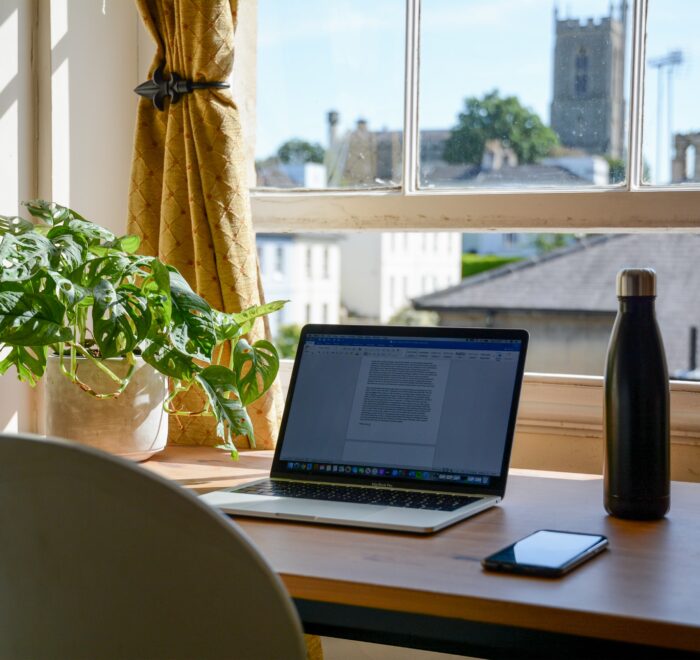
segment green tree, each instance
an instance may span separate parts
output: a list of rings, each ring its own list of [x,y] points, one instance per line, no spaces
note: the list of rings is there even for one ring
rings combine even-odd
[[[565,247],[572,244],[576,240],[576,236],[574,234],[566,233],[549,233],[547,234],[538,234],[534,242],[536,248],[539,254],[543,254],[553,250]]]
[[[625,180],[626,172],[626,164],[624,160],[610,156],[605,156],[609,166],[609,183],[614,184],[622,182]]]
[[[323,163],[325,154],[323,147],[317,143],[311,143],[307,141],[295,138],[286,142],[279,147],[277,154],[282,163]]]
[[[493,90],[481,99],[474,97],[465,98],[464,111],[459,114],[459,120],[445,144],[444,159],[451,163],[480,163],[487,140],[497,139],[506,147],[512,148],[516,154],[520,163],[531,163],[547,155],[559,143],[555,132],[543,124],[537,114],[522,106],[519,100],[513,96],[500,98],[498,90]]]
[[[281,326],[278,331],[275,341],[280,357],[285,358],[295,358],[300,336],[301,328],[299,325],[290,324]]]

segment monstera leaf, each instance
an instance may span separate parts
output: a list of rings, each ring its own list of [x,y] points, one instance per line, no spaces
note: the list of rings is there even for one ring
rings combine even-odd
[[[178,350],[185,354],[198,359],[210,361],[213,349],[217,342],[214,317],[212,310],[206,301],[195,293],[179,273],[170,270],[169,275],[172,304],[172,314],[171,341]]]
[[[240,334],[247,334],[251,329],[255,319],[281,309],[288,301],[282,300],[278,300],[263,305],[253,306],[242,311],[231,315],[233,319],[242,329]]]
[[[50,267],[51,261],[55,253],[55,248],[51,241],[39,233],[26,233],[15,235],[7,233],[3,236],[0,242],[0,282],[19,282],[31,279],[40,271]]]
[[[15,367],[20,381],[26,382],[34,387],[45,371],[48,352],[48,346],[13,346],[2,360],[0,360],[0,374],[4,374],[11,365]]]
[[[236,345],[234,352],[234,370],[236,375],[239,392],[244,405],[248,405],[260,397],[273,383],[279,369],[279,359],[275,347],[269,342],[265,340],[260,340],[251,345],[244,339],[240,339]]]
[[[34,229],[34,224],[22,218],[15,216],[0,216],[0,237],[8,233],[10,234],[17,235],[25,233]]]
[[[5,285],[0,292],[0,342],[13,346],[43,346],[67,340],[72,336],[71,330],[63,326],[62,322],[65,314],[65,308],[59,301],[45,296],[24,291],[17,286],[13,289]]]
[[[225,447],[235,453],[235,448],[232,443],[232,436],[246,436],[253,447],[254,441],[252,424],[237,389],[235,375],[229,369],[214,364],[201,371],[196,377],[198,382],[206,394],[218,422],[217,429],[217,434],[227,440]]]
[[[102,358],[116,357],[132,351],[146,336],[150,328],[151,318],[147,302],[145,298],[135,286],[127,285],[116,288],[111,282],[104,280],[94,288],[93,323],[93,334]]]
[[[167,339],[149,341],[142,354],[143,359],[161,373],[171,378],[182,381],[190,382],[201,369],[190,356],[182,353],[177,349],[171,345]]]

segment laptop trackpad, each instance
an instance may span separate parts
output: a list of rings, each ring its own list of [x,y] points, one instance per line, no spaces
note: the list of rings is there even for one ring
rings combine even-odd
[[[281,517],[291,517],[301,519],[312,520],[322,518],[334,518],[352,520],[368,520],[387,510],[388,506],[361,505],[349,503],[315,500],[292,499],[288,500],[278,500],[271,498],[264,501],[259,501],[247,503],[237,502],[235,506],[235,510],[242,513],[249,511],[251,514],[255,512],[266,513]]]

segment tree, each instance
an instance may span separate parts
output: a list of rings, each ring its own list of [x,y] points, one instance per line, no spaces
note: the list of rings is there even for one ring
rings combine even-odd
[[[282,163],[323,163],[325,154],[323,147],[317,143],[312,143],[299,139],[291,139],[280,146],[277,153],[279,158]]]
[[[285,358],[294,358],[297,350],[301,332],[301,328],[299,325],[289,324],[280,327],[276,337],[275,344],[278,350],[280,357]]]
[[[531,163],[547,155],[558,142],[557,134],[544,124],[535,113],[522,106],[517,98],[513,96],[501,98],[497,90],[493,90],[481,99],[474,97],[465,98],[464,112],[460,113],[458,125],[453,128],[445,146],[444,157],[447,162],[480,164],[487,140],[500,140],[504,146],[512,148],[517,155],[519,163]]]
[[[551,251],[565,247],[576,241],[576,237],[574,234],[566,233],[538,234],[534,242],[535,247],[540,255],[544,254]]]

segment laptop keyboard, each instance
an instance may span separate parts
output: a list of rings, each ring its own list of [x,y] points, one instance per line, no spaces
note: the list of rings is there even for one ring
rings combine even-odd
[[[476,501],[481,498],[437,493],[427,493],[411,491],[372,488],[352,487],[304,482],[289,482],[268,480],[268,481],[237,489],[238,493],[299,498],[330,501],[390,506],[405,508],[445,511],[452,511]]]

